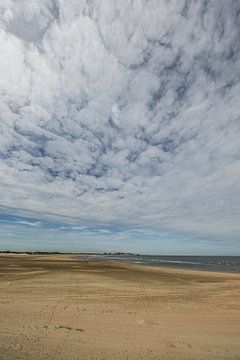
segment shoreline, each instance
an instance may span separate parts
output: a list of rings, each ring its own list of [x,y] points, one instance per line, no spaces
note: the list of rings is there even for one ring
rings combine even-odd
[[[166,269],[166,271],[173,271],[177,270],[185,272],[192,272],[192,271],[196,272],[200,272],[214,274],[221,274],[221,275],[225,274],[234,275],[232,274],[240,275],[240,271],[226,271],[212,270],[198,269],[181,267],[173,266],[168,266],[156,264],[156,265],[148,263],[144,263],[138,262],[140,263],[136,263],[129,261],[122,261],[107,259],[88,259],[86,260],[93,261],[110,262],[111,264],[115,264],[122,265],[120,264],[130,265],[148,268],[148,267],[152,269],[159,269],[163,270]]]
[[[130,265],[143,266],[146,268],[148,267],[154,269],[160,269],[168,271],[174,271],[176,270],[190,272],[194,271],[195,272],[200,272],[218,274],[227,274],[234,275],[232,274],[240,275],[240,271],[223,270],[207,269],[200,269],[185,267],[182,265],[180,266],[155,264],[144,262],[139,261],[139,264],[133,261],[114,259],[110,258],[109,260],[107,257],[109,255],[104,255],[99,253],[57,253],[51,252],[53,253],[37,252],[32,253],[24,252],[12,252],[8,253],[4,252],[0,252],[0,256],[8,256],[8,257],[12,256],[41,257],[45,258],[45,257],[49,258],[54,257],[55,260],[58,257],[67,259],[67,258],[75,260],[80,260],[103,262],[108,262],[112,264],[116,264],[121,265],[121,264]],[[103,255],[103,258],[99,258]],[[94,257],[99,257],[98,259]],[[236,256],[240,258],[240,256]],[[231,258],[231,256],[228,257]]]

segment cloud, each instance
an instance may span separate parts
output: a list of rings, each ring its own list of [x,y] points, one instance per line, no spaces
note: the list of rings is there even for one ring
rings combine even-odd
[[[38,227],[41,223],[40,221],[34,222],[25,221],[21,220],[23,221],[17,221],[16,224],[19,225],[23,225],[35,227]]]
[[[144,226],[159,231],[167,231],[213,238],[238,240],[240,228],[240,160],[240,119],[239,102],[240,80],[240,6],[239,1],[172,1],[160,0],[116,1],[38,0],[34,2],[6,0],[0,3],[0,115],[0,190],[1,206],[32,212],[36,211],[43,216],[53,215],[76,220],[131,226]]]

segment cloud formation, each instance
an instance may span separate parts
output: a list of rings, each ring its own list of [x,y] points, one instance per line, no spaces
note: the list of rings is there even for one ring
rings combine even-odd
[[[1,206],[38,212],[44,216],[51,215],[79,220],[131,226],[145,226],[152,229],[213,238],[239,240],[240,224],[240,115],[239,104],[240,82],[240,4],[238,0],[220,1],[162,0],[112,0],[37,0],[33,2],[16,0],[3,0],[0,5],[0,191]]]

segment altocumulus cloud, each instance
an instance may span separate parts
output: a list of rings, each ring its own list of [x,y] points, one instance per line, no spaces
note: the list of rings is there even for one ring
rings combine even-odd
[[[240,110],[239,105],[240,83],[240,2],[232,0],[171,0],[103,0],[1,0],[0,7],[0,198],[2,208],[21,209],[25,211],[76,219],[83,224],[84,220],[112,224],[123,224],[127,226],[146,226],[157,231],[168,231],[200,237],[237,241],[240,230]]]

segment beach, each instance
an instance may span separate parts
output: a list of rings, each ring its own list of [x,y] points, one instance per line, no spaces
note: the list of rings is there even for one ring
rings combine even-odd
[[[173,360],[240,359],[240,274],[165,268],[89,259],[79,255],[44,255],[0,254],[0,360],[27,359],[31,360],[52,359],[120,360],[135,359]]]

